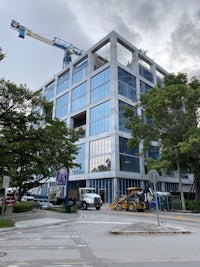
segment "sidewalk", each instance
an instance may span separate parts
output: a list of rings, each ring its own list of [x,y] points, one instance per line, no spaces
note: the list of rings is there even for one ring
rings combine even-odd
[[[16,226],[12,227],[4,228],[0,228],[0,233],[3,232],[13,231],[21,229],[28,229],[41,227],[45,226],[56,225],[79,219],[80,216],[78,212],[68,213],[64,213],[54,212],[46,210],[33,210],[32,212],[18,213],[2,217],[5,219],[8,219],[14,221]]]

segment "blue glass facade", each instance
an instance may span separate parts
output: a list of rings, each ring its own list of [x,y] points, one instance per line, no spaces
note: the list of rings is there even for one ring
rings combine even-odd
[[[68,113],[68,93],[65,94],[57,99],[56,98],[55,113],[55,117],[58,118],[62,118],[62,117],[67,115]]]
[[[62,74],[59,78],[58,76],[57,87],[57,94],[58,94],[65,90],[69,87],[69,72]]]
[[[53,99],[54,96],[55,82],[52,83],[45,88],[45,94],[44,94],[46,99],[49,100]]]
[[[159,148],[155,146],[151,146],[147,151],[146,153],[146,157],[149,157],[155,160],[157,160],[160,154],[159,152]]]
[[[153,83],[154,82],[154,78],[153,73],[143,66],[141,65],[139,65],[139,74],[146,79]]]
[[[110,68],[108,68],[91,78],[91,103],[92,103],[99,100],[104,98],[109,95],[110,95]]]
[[[88,75],[88,62],[86,59],[85,61],[75,67],[74,66],[72,78],[72,83],[74,84],[81,81],[82,80]]]
[[[140,92],[143,93],[147,93],[149,89],[153,88],[152,87],[146,83],[142,81],[140,81]]]
[[[129,149],[128,144],[128,140],[127,138],[119,137],[119,143],[120,161],[120,170],[123,171],[131,172],[135,172],[139,173],[140,171],[139,152],[139,147],[137,147],[134,149]]]
[[[137,101],[136,88],[136,80],[135,76],[134,76],[126,71],[119,67],[118,70],[118,93],[123,96],[134,101]]]
[[[76,155],[76,163],[81,165],[81,168],[78,167],[74,169],[74,174],[81,174],[85,173],[85,144],[80,144],[79,146],[78,144],[79,152],[78,150],[78,155]]]
[[[111,114],[110,105],[110,101],[107,101],[103,103],[92,108],[91,107],[90,116],[90,133],[91,137],[93,135],[99,134],[104,132],[108,132],[110,129],[110,124],[111,120],[110,116]]]
[[[135,108],[132,106],[120,100],[118,102],[118,106],[119,122],[119,130],[129,133],[131,133],[131,130],[125,127],[126,122],[126,118],[124,116],[124,108],[127,107],[132,108],[135,112]]]
[[[72,101],[71,110],[74,111],[78,110],[86,106],[87,94],[87,82],[85,82],[83,83],[77,87],[72,90]]]

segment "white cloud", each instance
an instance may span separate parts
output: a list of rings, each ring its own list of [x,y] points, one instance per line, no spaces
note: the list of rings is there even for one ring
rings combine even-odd
[[[16,32],[12,31],[10,28],[11,19],[15,19],[34,31],[52,39],[55,36],[60,38],[73,44],[81,49],[86,50],[96,42],[113,30],[117,32],[138,48],[148,50],[147,55],[152,58],[158,63],[170,72],[178,72],[185,71],[189,74],[199,75],[200,68],[198,60],[199,58],[200,27],[199,22],[200,15],[199,4],[199,0],[159,0],[80,0],[31,0],[27,1],[21,0],[0,0],[1,9],[0,24],[1,46],[6,53],[6,59],[0,62],[0,75],[17,83],[26,83],[32,89],[36,89],[54,74],[61,70],[62,65],[63,51],[42,43],[27,36],[24,40],[19,39]]]

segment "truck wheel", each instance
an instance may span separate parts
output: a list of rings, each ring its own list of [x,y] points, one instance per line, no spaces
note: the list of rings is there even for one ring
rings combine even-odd
[[[137,210],[137,206],[135,202],[133,201],[129,201],[128,206],[128,211],[129,211],[133,212]]]
[[[85,202],[83,202],[82,206],[83,210],[87,210],[87,203]]]
[[[96,210],[100,210],[100,207],[96,207]]]

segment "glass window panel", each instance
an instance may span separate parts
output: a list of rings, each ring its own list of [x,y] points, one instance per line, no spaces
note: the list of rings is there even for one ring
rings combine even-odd
[[[74,174],[81,174],[85,173],[85,144],[80,144],[79,146],[78,144],[79,151],[78,149],[78,154],[76,155],[76,159],[75,161],[76,163],[81,165],[81,168],[77,167],[78,168],[74,168],[73,173]]]
[[[52,83],[45,88],[45,96],[47,100],[49,100],[53,98],[54,96],[55,82]]]
[[[110,68],[108,68],[98,74],[92,77],[91,82],[91,87],[92,89],[97,87],[104,83],[108,82],[109,80],[110,82]]]
[[[136,80],[135,76],[132,75],[126,71],[121,68],[118,68],[118,79],[125,84],[130,86],[131,87],[136,88]]]
[[[155,160],[157,160],[160,154],[159,152],[159,148],[155,146],[151,146],[146,152],[146,157],[149,157]]]
[[[92,108],[91,107],[91,111],[90,115],[91,117],[90,126],[90,135],[93,135],[109,131],[110,129],[110,101],[106,101],[106,102]]]
[[[139,146],[133,149],[130,149],[128,146],[128,140],[127,138],[119,137],[119,143],[120,161],[120,169],[121,171],[125,171],[132,172],[130,171],[136,172],[140,172],[140,168],[139,153]]]
[[[88,62],[87,60],[83,62],[75,67],[74,67],[73,71],[72,80],[73,84],[74,84],[80,81],[85,78],[88,74]]]
[[[139,74],[146,79],[153,83],[154,81],[153,75],[148,69],[141,65],[139,65]]]
[[[82,108],[86,106],[87,96],[87,83],[85,83],[87,82],[83,83],[77,87],[72,90],[72,111],[75,111]]]
[[[101,156],[95,157],[90,159],[90,172],[98,172],[107,171],[111,170],[111,156],[109,155],[103,155],[105,156]]]
[[[132,157],[124,155],[120,155],[120,170],[123,171],[131,172],[135,172],[139,173],[140,171],[140,167],[139,158],[135,157]]]
[[[99,100],[104,98],[110,94],[110,82],[108,82],[96,88],[91,90],[91,103]]]
[[[149,89],[153,88],[152,87],[146,83],[142,81],[140,81],[140,92],[143,93],[147,93]]]
[[[139,154],[139,146],[135,147],[137,148],[131,149],[128,147],[128,140],[127,138],[119,137],[119,149],[120,153],[130,155],[138,156]]]
[[[111,138],[109,137],[105,137],[107,138],[104,138],[93,141],[90,142],[90,156],[93,156],[102,154],[111,153]]]
[[[136,80],[135,76],[132,75],[124,70],[120,68],[118,68],[118,93],[123,96],[134,101],[137,101],[136,86]]]
[[[127,195],[127,188],[130,187],[141,187],[141,180],[133,179],[120,179],[119,177],[119,191],[120,195],[118,196],[123,195]]]
[[[58,78],[57,87],[57,94],[65,90],[69,87],[69,72],[65,73]]]
[[[90,172],[94,172],[107,171],[111,169],[111,138],[109,137],[105,137],[107,138],[104,138],[96,140],[90,142]]]
[[[119,130],[126,132],[131,133],[131,130],[125,127],[126,122],[126,118],[124,116],[124,108],[127,107],[131,108],[131,109],[135,110],[136,109],[132,106],[120,100],[119,101],[119,108],[118,106],[119,113],[118,111],[119,117]]]
[[[68,111],[68,94],[69,93],[65,94],[57,99],[56,98],[55,112],[55,116],[56,118],[60,118],[67,115]]]

